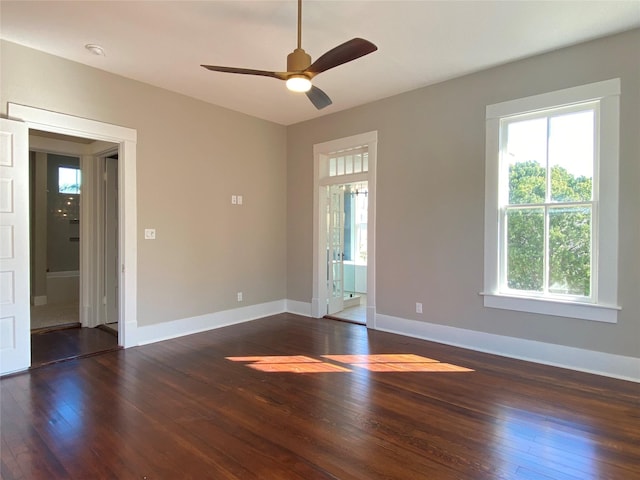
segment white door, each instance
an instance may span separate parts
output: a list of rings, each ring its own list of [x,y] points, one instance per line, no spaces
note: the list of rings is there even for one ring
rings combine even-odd
[[[105,253],[104,257],[105,265],[105,287],[106,323],[114,323],[118,322],[118,237],[118,190],[117,186],[118,170],[118,160],[112,157],[107,157],[105,160],[105,243],[104,241]]]
[[[327,275],[328,279],[327,290],[329,296],[328,303],[328,314],[333,314],[344,310],[344,185],[333,185],[328,188],[327,217],[327,250],[328,254]]]
[[[30,312],[29,289],[29,186],[28,159],[28,127],[23,123],[0,118],[0,375],[26,369],[30,366]]]

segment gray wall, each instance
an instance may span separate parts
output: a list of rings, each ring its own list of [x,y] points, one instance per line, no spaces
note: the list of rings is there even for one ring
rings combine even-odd
[[[47,154],[39,152],[29,152],[30,170],[30,264],[31,271],[30,282],[32,302],[34,302],[34,297],[47,297],[47,280],[46,276],[47,260]]]
[[[287,273],[288,298],[310,303],[312,292],[312,243],[313,167],[312,149],[314,144],[373,130],[378,130],[377,211],[377,313],[461,328],[629,356],[640,357],[640,110],[640,29],[530,58],[289,127],[288,132],[288,204],[287,208],[289,259]],[[622,80],[621,106],[619,303],[623,308],[617,324],[611,324],[485,308],[479,292],[483,290],[483,240],[485,141],[485,106],[490,104],[616,77]],[[415,302],[424,303],[424,314],[415,314]]]
[[[138,130],[138,323],[148,325],[237,307],[235,292],[243,290],[246,305],[286,298],[310,303],[312,292],[312,240],[313,144],[372,130],[379,131],[377,203],[377,306],[380,313],[455,327],[638,357],[640,332],[640,187],[640,30],[633,31],[513,63],[286,128],[6,42],[1,42],[0,115],[5,114],[9,101],[130,127]],[[622,78],[619,302],[623,308],[616,325],[483,308],[481,296],[483,271],[484,148],[485,105],[616,77]],[[143,241],[141,231],[146,227],[157,228],[157,241]],[[230,206],[230,194],[244,194],[244,208]],[[413,313],[416,300],[424,304],[424,315]]]
[[[286,127],[225,109],[11,43],[1,42],[0,115],[6,115],[8,101],[137,129],[138,281],[138,324],[143,326],[286,298]],[[145,241],[142,234],[145,227],[157,228],[156,241]],[[243,194],[243,207],[231,206],[231,194]],[[236,299],[236,291],[244,291],[244,302],[240,305]]]

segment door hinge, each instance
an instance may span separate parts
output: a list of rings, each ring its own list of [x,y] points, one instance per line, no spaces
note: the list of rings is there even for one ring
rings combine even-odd
[[[125,266],[123,263],[121,266],[121,272],[124,273],[125,273]]]

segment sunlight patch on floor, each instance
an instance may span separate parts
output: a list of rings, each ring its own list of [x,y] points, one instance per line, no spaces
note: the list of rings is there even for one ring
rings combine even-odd
[[[330,372],[349,372],[347,368],[325,362],[305,356],[251,356],[247,357],[225,357],[229,360],[239,362],[250,362],[246,365],[251,368],[265,372],[309,373]]]
[[[341,372],[349,372],[354,371],[335,363],[347,365],[357,368],[362,368],[374,372],[473,372],[471,369],[412,354],[373,354],[369,355],[322,355],[323,360],[316,359],[308,356],[260,356],[226,357],[229,361],[240,362],[246,362],[248,367],[265,372],[310,373]]]
[[[372,355],[323,355],[323,358],[327,358],[336,362],[343,363],[377,372],[468,372],[474,370],[447,363],[442,363],[437,360],[413,354],[374,354]]]

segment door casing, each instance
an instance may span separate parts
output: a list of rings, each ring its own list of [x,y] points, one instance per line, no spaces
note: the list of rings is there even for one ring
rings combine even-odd
[[[376,267],[375,242],[376,223],[376,182],[377,142],[378,138],[377,131],[373,131],[313,145],[314,163],[313,250],[313,279],[311,312],[313,317],[320,318],[327,314],[327,304],[329,296],[327,289],[327,262],[326,215],[327,189],[332,185],[349,183],[368,182],[367,265],[367,314],[366,327],[376,329],[376,286],[375,281]],[[331,153],[364,145],[368,146],[368,172],[331,177],[323,176],[323,166]]]

